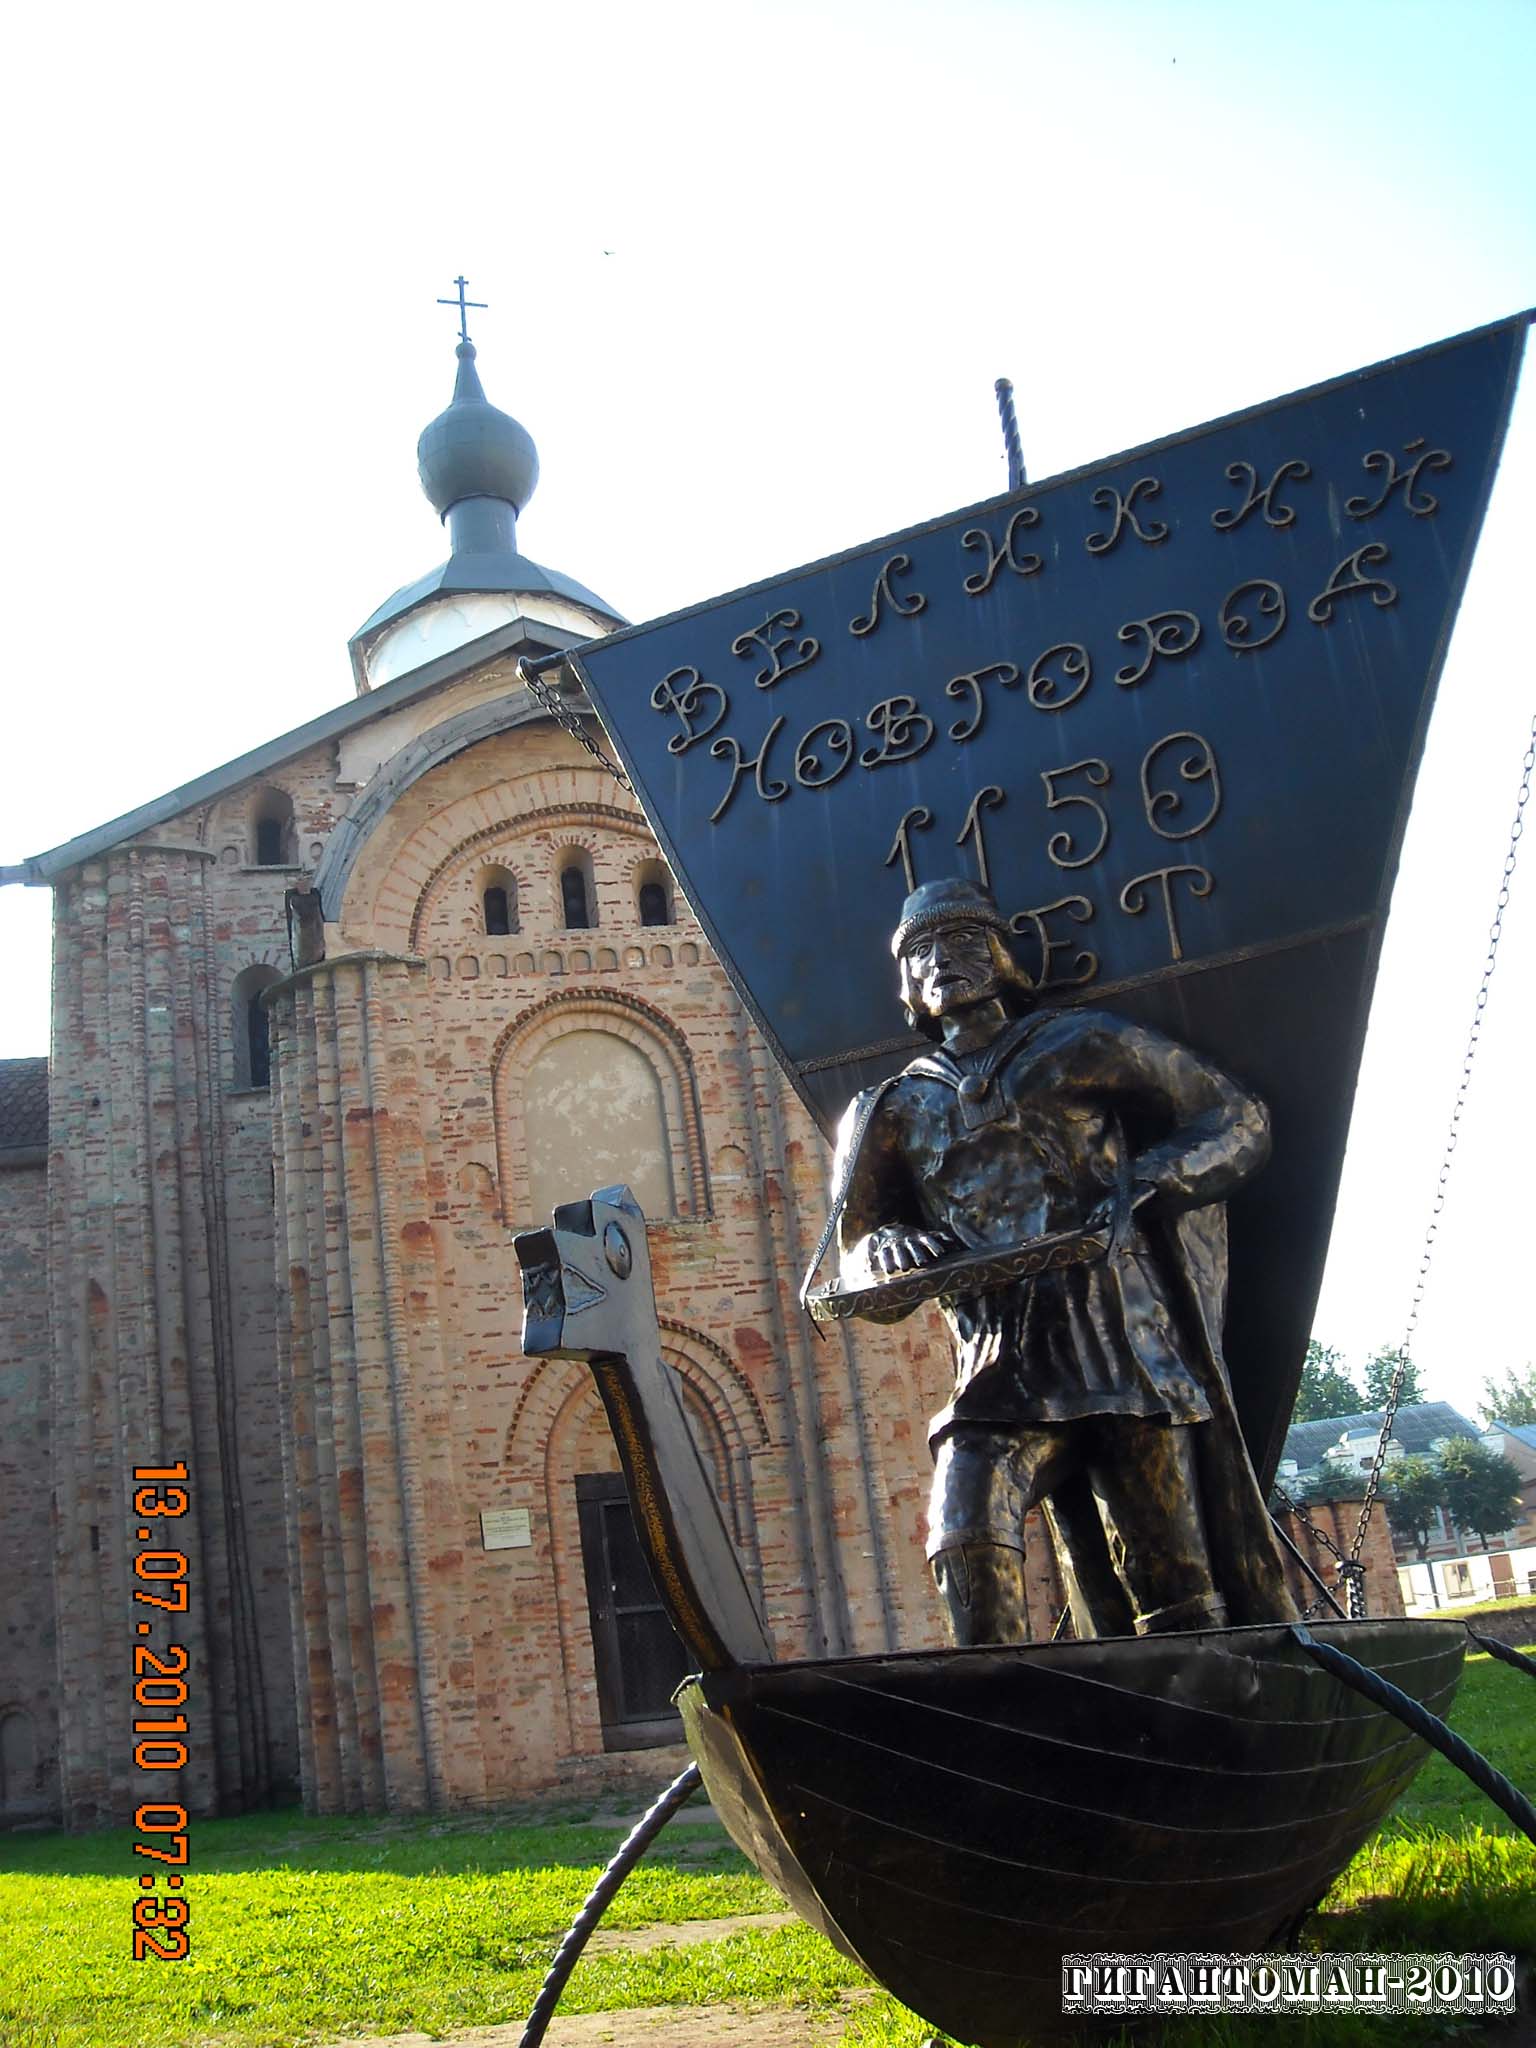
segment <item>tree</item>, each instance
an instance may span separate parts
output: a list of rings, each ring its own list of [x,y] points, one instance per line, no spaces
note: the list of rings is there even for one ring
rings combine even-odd
[[[1381,1494],[1393,1532],[1414,1545],[1419,1560],[1425,1560],[1438,1512],[1446,1503],[1446,1478],[1436,1461],[1419,1454],[1407,1454],[1390,1462],[1383,1472]]]
[[[1462,1532],[1477,1535],[1486,1553],[1491,1537],[1510,1529],[1520,1513],[1521,1474],[1514,1462],[1473,1439],[1456,1438],[1442,1447],[1439,1458],[1446,1508]]]
[[[1479,1411],[1487,1425],[1501,1422],[1515,1426],[1536,1424],[1536,1366],[1528,1364],[1521,1374],[1510,1368],[1500,1382],[1489,1376],[1484,1383],[1484,1398],[1479,1405]]]
[[[1340,1353],[1331,1347],[1326,1347],[1314,1338],[1309,1341],[1292,1419],[1296,1423],[1357,1413],[1364,1406],[1360,1391],[1342,1368]]]
[[[1367,1406],[1384,1410],[1389,1402],[1400,1359],[1403,1363],[1403,1380],[1399,1400],[1405,1404],[1417,1404],[1427,1399],[1419,1375],[1419,1369],[1398,1347],[1383,1347],[1376,1352],[1365,1367],[1364,1376]]]

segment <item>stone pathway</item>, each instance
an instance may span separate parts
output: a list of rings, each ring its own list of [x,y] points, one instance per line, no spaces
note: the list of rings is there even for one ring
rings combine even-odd
[[[625,2011],[555,2017],[545,2036],[546,2048],[655,2048],[714,2048],[715,2043],[728,2042],[735,2048],[831,2048],[842,2036],[855,2001],[869,1994],[849,1992],[839,2006],[808,2011],[792,2007],[740,2007],[727,2004],[688,2007],[633,2008]],[[519,2021],[436,2038],[419,2033],[332,2044],[330,2048],[516,2048],[525,2022]]]
[[[745,1914],[681,1923],[655,1923],[632,1929],[597,1929],[587,1943],[584,1954],[598,1954],[617,1951],[641,1951],[663,1946],[724,1939],[743,1932],[763,1933],[796,1924],[799,1916],[791,1911],[771,1913]]]

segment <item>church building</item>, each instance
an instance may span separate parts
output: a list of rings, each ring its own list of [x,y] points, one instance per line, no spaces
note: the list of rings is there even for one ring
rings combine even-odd
[[[628,1182],[647,1214],[664,1349],[780,1658],[934,1645],[941,1628],[923,1557],[927,1417],[943,1404],[950,1370],[936,1317],[815,1332],[795,1295],[826,1216],[829,1150],[748,1017],[577,696],[522,681],[518,661],[560,653],[623,623],[594,592],[520,553],[518,524],[538,477],[531,437],[486,400],[466,335],[451,403],[420,436],[420,484],[449,532],[448,560],[380,605],[350,642],[354,699],[125,816],[0,874],[55,895],[51,1057],[0,1062],[0,1825],[124,1823],[144,1801],[208,1816],[301,1797],[311,1812],[462,1809],[678,1769],[681,1725],[669,1701],[684,1659],[644,1567],[602,1408],[584,1366],[523,1356],[515,1233],[600,1186]],[[1032,1628],[1049,1635],[1063,1602],[1044,1540],[1027,1564]],[[133,1722],[148,1713],[171,1724],[148,1769]],[[177,1495],[142,1492],[134,1469],[180,1467]],[[142,1604],[162,1585],[185,1612]]]
[[[937,1639],[922,1551],[926,1416],[942,1402],[946,1363],[927,1321],[819,1340],[794,1295],[825,1215],[828,1150],[751,1024],[628,792],[579,741],[581,699],[554,717],[517,677],[517,659],[569,648],[622,622],[600,596],[520,553],[518,523],[538,477],[534,442],[486,399],[466,337],[451,403],[420,437],[420,484],[449,531],[449,559],[376,609],[350,643],[356,698],[180,789],[3,874],[55,892],[52,1058],[0,1062],[0,1522],[6,1549],[0,1701],[0,1816],[84,1825],[125,1820],[149,1798],[205,1815],[300,1796],[313,1811],[467,1807],[667,1764],[681,1727],[668,1702],[683,1656],[649,1585],[598,1401],[583,1366],[524,1358],[513,1232],[600,1185],[628,1181],[647,1212],[665,1347],[781,1656],[873,1650]],[[144,1772],[135,1765],[136,1561],[145,1549],[132,1469],[186,1464],[188,1511],[154,1535],[187,1556],[188,1607],[154,1635],[186,1647],[185,1768]]]

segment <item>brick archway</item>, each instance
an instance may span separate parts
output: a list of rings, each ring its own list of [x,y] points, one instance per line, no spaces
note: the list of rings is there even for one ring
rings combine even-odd
[[[610,1034],[638,1050],[652,1068],[660,1088],[665,1138],[671,1161],[676,1216],[690,1220],[710,1215],[706,1161],[696,1083],[689,1048],[681,1030],[659,1010],[636,997],[613,992],[574,989],[557,992],[524,1010],[505,1027],[491,1052],[492,1092],[503,1219],[512,1228],[529,1221],[531,1214],[521,1091],[516,1083],[544,1049],[565,1035],[580,1031]]]

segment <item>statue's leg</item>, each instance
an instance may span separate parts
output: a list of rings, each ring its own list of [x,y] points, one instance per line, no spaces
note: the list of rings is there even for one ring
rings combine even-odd
[[[1081,1640],[1132,1633],[1135,1618],[1127,1591],[1114,1565],[1094,1493],[1086,1472],[1076,1472],[1055,1487],[1042,1507],[1055,1554],[1058,1575],[1067,1598],[1074,1634]]]
[[[1113,1561],[1135,1607],[1135,1632],[1143,1635],[1226,1625],[1226,1611],[1214,1585],[1195,1460],[1192,1426],[1106,1417],[1099,1426],[1091,1476]]]
[[[935,1444],[935,1473],[929,1513],[928,1553],[951,1639],[958,1648],[1029,1641],[1023,1529],[1025,1516],[1069,1455],[1066,1432],[1059,1430],[1005,1431],[978,1424],[954,1424]]]

